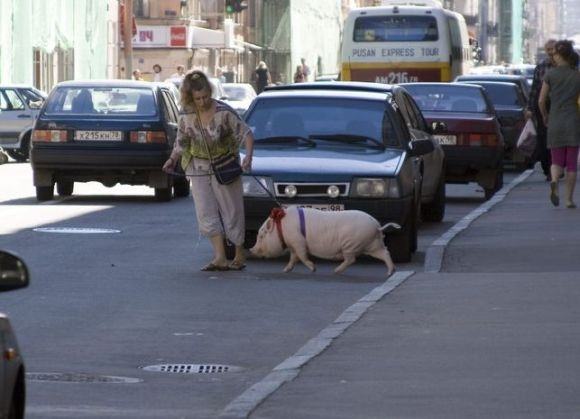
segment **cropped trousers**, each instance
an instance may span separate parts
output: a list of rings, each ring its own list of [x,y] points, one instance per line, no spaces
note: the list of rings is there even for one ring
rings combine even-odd
[[[234,245],[239,246],[244,243],[245,223],[242,182],[241,177],[229,185],[221,185],[214,176],[210,174],[210,165],[208,160],[194,158],[185,171],[191,182],[191,191],[195,206],[197,220],[200,233],[205,236],[210,237],[217,235],[224,235]]]

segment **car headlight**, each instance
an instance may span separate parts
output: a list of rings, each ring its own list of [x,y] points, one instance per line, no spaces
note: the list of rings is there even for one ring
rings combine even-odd
[[[397,181],[396,179],[368,178],[361,178],[353,180],[352,190],[352,195],[356,197],[373,198],[379,197],[398,198],[400,197],[400,193]]]
[[[273,184],[271,178],[267,177],[255,176],[250,176],[246,175],[242,177],[243,192],[244,196],[249,196],[260,197],[269,196],[268,192],[273,195]]]

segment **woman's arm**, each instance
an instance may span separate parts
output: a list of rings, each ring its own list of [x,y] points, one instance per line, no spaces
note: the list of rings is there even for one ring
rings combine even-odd
[[[542,86],[539,97],[538,103],[541,114],[545,125],[547,126],[548,124],[548,112],[546,104],[547,104],[547,100],[549,96],[549,92],[550,90],[549,85],[545,80],[542,84]]]
[[[253,154],[254,140],[253,134],[251,130],[248,130],[244,139],[245,145],[245,154],[244,158],[242,162],[242,169],[247,172],[251,172]]]
[[[184,117],[180,115],[178,123],[178,129],[176,137],[172,151],[169,157],[161,169],[166,172],[171,172],[175,170],[175,167],[181,156],[183,152],[185,143],[187,139],[185,133],[185,124]]]

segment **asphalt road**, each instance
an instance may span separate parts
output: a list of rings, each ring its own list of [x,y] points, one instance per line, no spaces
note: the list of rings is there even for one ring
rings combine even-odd
[[[216,418],[226,405],[263,377],[335,319],[347,308],[385,280],[385,267],[379,262],[362,259],[341,275],[332,274],[335,263],[319,262],[317,272],[311,275],[304,266],[297,266],[293,273],[281,274],[286,260],[251,261],[244,272],[206,273],[198,271],[211,257],[210,244],[197,234],[191,198],[175,200],[169,203],[156,203],[151,188],[123,186],[106,188],[98,184],[76,184],[73,197],[38,204],[34,196],[30,165],[11,163],[0,166],[0,248],[12,250],[24,258],[31,272],[30,288],[0,295],[0,309],[10,315],[26,360],[28,375],[28,418]],[[424,223],[420,229],[419,248],[411,263],[397,265],[398,270],[422,271],[426,248],[465,215],[483,203],[483,190],[471,185],[448,185],[448,204],[444,223]],[[233,373],[173,374],[147,371],[142,368],[161,364],[227,365]],[[33,230],[47,227],[108,229],[118,231],[99,234],[59,234]],[[504,182],[509,183],[517,174],[508,173]]]

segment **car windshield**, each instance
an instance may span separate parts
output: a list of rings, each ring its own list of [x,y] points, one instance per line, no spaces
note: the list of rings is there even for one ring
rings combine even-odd
[[[405,85],[405,87],[411,94],[422,111],[434,111],[489,113],[490,111],[481,90],[475,87],[470,88],[447,85],[442,83],[437,85],[431,84],[427,85],[413,84]]]
[[[250,93],[246,88],[239,86],[231,86],[225,85],[223,86],[227,96],[228,96],[229,100],[236,100],[241,101],[245,100],[250,97]]]
[[[333,142],[351,145],[360,144],[361,138],[370,139],[368,143],[375,147],[377,143],[389,146],[400,146],[400,142],[384,102],[367,100],[327,98],[285,98],[260,99],[246,121],[252,130],[257,143],[268,142],[271,137],[287,137],[292,136],[310,139],[317,142]],[[350,136],[354,141],[344,140]]]
[[[69,115],[88,114],[95,116],[157,116],[157,109],[152,89],[125,87],[59,87],[50,98],[46,110],[47,114]]]
[[[517,106],[521,107],[525,105],[523,97],[521,97],[518,94],[516,85],[509,84],[509,85],[489,83],[485,83],[473,82],[473,83],[484,87],[491,101],[494,105],[513,106]]]

